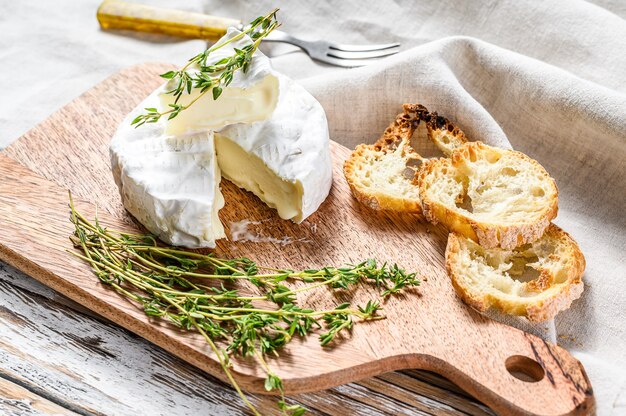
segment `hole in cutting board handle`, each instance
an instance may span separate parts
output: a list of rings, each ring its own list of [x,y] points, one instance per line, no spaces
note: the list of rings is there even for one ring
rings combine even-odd
[[[541,365],[536,361],[528,357],[520,355],[514,355],[507,358],[505,365],[508,372],[514,377],[522,381],[529,382],[539,382],[545,377],[545,371]]]

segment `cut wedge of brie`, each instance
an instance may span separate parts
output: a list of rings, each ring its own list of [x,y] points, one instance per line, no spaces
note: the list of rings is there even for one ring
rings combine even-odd
[[[208,93],[172,120],[163,120],[134,129],[129,123],[147,107],[166,108],[174,96],[164,93],[173,87],[166,84],[155,91],[129,114],[119,127],[110,145],[113,174],[126,209],[149,230],[166,243],[189,247],[215,247],[215,240],[226,237],[217,212],[225,205],[219,187],[221,176],[256,195],[269,206],[276,209],[281,218],[300,222],[317,210],[328,194],[332,183],[332,173],[327,122],[322,106],[303,88],[285,76],[272,70],[268,58],[257,50],[247,73],[237,72],[230,85],[216,101]],[[215,62],[251,42],[247,36],[212,53],[210,62]],[[181,105],[196,97],[193,92],[181,98]],[[239,31],[230,29],[224,39],[234,37]]]

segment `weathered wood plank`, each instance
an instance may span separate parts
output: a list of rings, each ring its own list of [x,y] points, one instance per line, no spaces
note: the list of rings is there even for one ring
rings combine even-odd
[[[52,400],[83,414],[93,415],[110,414],[193,415],[210,413],[216,415],[241,414],[245,410],[231,388],[148,342],[111,323],[71,309],[72,303],[68,305],[59,302],[63,297],[27,277],[9,266],[0,264],[0,365],[0,373],[35,391],[42,391]],[[385,382],[385,387],[377,382],[377,391],[371,390],[362,382],[320,392],[296,395],[292,398],[311,410],[311,415],[360,415],[369,416],[393,414],[412,415],[437,414],[448,406],[445,390],[440,388],[440,398],[434,397],[427,412],[413,406],[407,388],[414,380],[417,384],[410,389],[417,395],[427,395],[434,387],[405,375],[402,383]],[[275,399],[267,396],[253,396],[252,400],[268,415],[275,414]],[[465,407],[461,403],[456,414],[472,413],[468,410],[478,405],[471,399],[465,399]],[[363,397],[377,397],[378,403],[368,403]]]
[[[10,381],[0,377],[0,414],[6,416],[30,416],[47,415],[70,416],[78,416],[74,412],[44,398]]]
[[[0,373],[19,380],[22,385],[45,390],[51,399],[59,403],[70,402],[83,413],[101,415],[138,413],[155,415],[194,414],[210,408],[215,415],[238,415],[243,410],[233,391],[227,386],[113,324],[96,320],[41,297],[0,282],[0,364]]]
[[[491,410],[484,405],[474,400],[455,385],[447,380],[435,374],[422,371],[413,371],[412,376],[404,372],[397,372],[384,374],[378,377],[383,382],[382,386],[389,384],[396,386],[398,388],[391,391],[385,389],[385,393],[397,399],[411,404],[415,399],[427,407],[434,405],[437,412],[445,405],[448,413],[455,414],[458,410],[473,416],[484,416],[494,414]],[[401,396],[395,396],[397,390],[401,392]],[[430,383],[423,381],[424,379],[429,380]]]
[[[10,283],[16,287],[24,289],[29,292],[39,295],[87,315],[99,319],[106,319],[104,318],[85,307],[60,294],[49,287],[44,285],[22,272],[0,261],[0,280]]]

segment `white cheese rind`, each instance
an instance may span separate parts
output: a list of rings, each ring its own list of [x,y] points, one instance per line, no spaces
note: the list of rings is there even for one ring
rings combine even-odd
[[[112,169],[125,208],[152,233],[168,244],[190,247],[215,247],[215,240],[226,236],[217,213],[223,206],[225,202],[219,189],[220,173],[215,160],[214,139],[213,131],[177,137],[163,135],[163,123],[147,125],[140,129],[135,129],[128,124],[140,111],[142,107],[132,112],[122,124],[113,139],[110,146]],[[154,93],[145,101],[150,102],[156,98]]]

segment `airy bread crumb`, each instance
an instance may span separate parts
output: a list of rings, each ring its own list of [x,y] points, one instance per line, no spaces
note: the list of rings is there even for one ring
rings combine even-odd
[[[585,268],[585,259],[576,242],[566,233],[554,224],[550,224],[541,238],[532,243],[510,250],[498,248],[486,249],[469,239],[454,233],[449,235],[446,253],[446,268],[456,291],[463,301],[479,311],[484,311],[493,308],[507,314],[523,316],[533,322],[545,321],[552,318],[560,311],[567,309],[574,300],[580,297],[583,290],[582,274]]]
[[[434,159],[425,162],[416,181],[424,215],[431,222],[444,224],[448,229],[476,241],[485,248],[501,247],[510,249],[539,239],[550,222],[557,215],[558,191],[554,180],[539,163],[520,152],[495,148],[479,142],[471,142],[454,149],[449,158]]]

